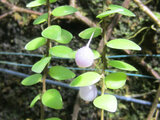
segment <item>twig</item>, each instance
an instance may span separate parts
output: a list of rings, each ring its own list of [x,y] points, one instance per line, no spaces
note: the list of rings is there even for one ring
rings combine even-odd
[[[20,12],[27,13],[31,14],[42,15],[43,13],[31,10],[19,7],[14,5],[10,3],[6,0],[1,0],[0,2],[7,6],[8,8],[15,12]]]
[[[154,114],[157,107],[158,101],[159,101],[160,93],[160,85],[159,83],[159,87],[157,91],[156,96],[153,103],[149,113],[147,117],[147,120],[151,120],[153,116],[153,114]]]
[[[145,12],[160,28],[160,21],[153,13],[150,9],[141,2],[141,0],[134,0],[135,3],[139,6],[141,10]]]
[[[81,21],[87,25],[90,26],[96,26],[96,23],[95,23],[87,17],[83,16],[78,10],[75,14],[75,18]],[[77,8],[76,1],[77,0],[70,0],[70,5],[76,8]]]
[[[75,102],[72,116],[72,120],[77,120],[78,118],[78,114],[80,110],[79,99],[79,92],[76,97],[76,101]]]
[[[12,11],[5,13],[1,15],[0,14],[0,19],[2,19],[8,16],[9,15],[10,15],[15,11]]]

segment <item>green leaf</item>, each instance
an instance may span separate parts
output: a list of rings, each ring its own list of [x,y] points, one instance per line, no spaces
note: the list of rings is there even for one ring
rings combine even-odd
[[[94,38],[98,36],[102,33],[102,29],[99,27],[92,27],[87,29],[86,29],[79,33],[79,37],[81,37],[83,39],[89,39],[94,31],[93,39]]]
[[[123,70],[133,71],[137,71],[137,69],[133,66],[125,62],[117,60],[110,60],[108,64],[109,65],[116,68]]]
[[[35,63],[32,67],[32,71],[36,72],[37,73],[41,73],[47,64],[50,62],[51,58],[52,57],[45,57],[43,58],[39,61]]]
[[[95,50],[92,50],[94,54],[94,59],[97,59],[101,57],[99,56],[101,56],[99,52]]]
[[[121,9],[121,11],[116,12],[118,13],[126,16],[135,17],[135,14],[129,10],[121,6],[117,5],[115,5],[111,4],[110,6],[109,4],[109,9],[114,10]]]
[[[67,44],[71,41],[73,37],[71,33],[68,31],[64,29],[61,29],[61,35],[59,39],[55,39],[55,41],[57,41],[59,43],[63,44]]]
[[[156,17],[160,20],[160,13],[158,12],[153,12]]]
[[[70,48],[66,46],[61,45],[57,45],[57,46],[50,48],[49,53],[54,56],[59,57],[66,58],[70,58],[71,51],[72,52],[74,51]]]
[[[39,38],[36,38],[32,40],[28,43],[26,44],[25,49],[27,50],[31,50],[29,51],[34,50],[46,44],[47,42],[46,38],[41,37],[37,37]]]
[[[52,15],[55,16],[63,16],[71,14],[76,12],[77,10],[77,9],[71,6],[65,5],[66,6],[61,6],[56,8],[52,11]]]
[[[110,15],[124,10],[120,9],[116,9],[114,10],[109,10],[102,13],[96,16],[96,18],[100,18],[101,19]]]
[[[141,49],[137,44],[132,41],[125,39],[116,39],[109,41],[107,44],[108,47],[116,49],[122,49],[135,50],[141,50]]]
[[[46,13],[36,18],[33,23],[35,25],[40,24],[46,21],[47,21],[48,17],[48,13]]]
[[[105,77],[105,79],[106,87],[112,89],[116,89],[120,88],[124,86],[127,78],[126,74],[122,72],[114,72],[116,73],[112,73]]]
[[[62,120],[56,117],[53,117],[51,118],[44,119],[47,120]]]
[[[59,40],[61,37],[61,27],[57,25],[53,25],[48,27],[42,31],[42,36],[49,39],[54,40]]]
[[[58,91],[55,89],[50,89],[46,91],[42,96],[42,103],[46,106],[50,108],[57,109],[62,109],[63,105],[62,98],[59,92],[60,91]]]
[[[32,101],[30,105],[30,108],[34,107],[35,103],[39,100],[40,100],[41,94],[38,94]]]
[[[61,66],[53,66],[55,67],[51,67],[49,71],[49,75],[54,79],[59,80],[66,80],[74,78],[76,75],[70,70],[65,67]]]
[[[98,108],[103,109],[110,112],[115,112],[117,109],[117,100],[115,96],[107,94],[108,95],[103,95],[96,98],[93,102],[94,106]]]
[[[36,74],[32,75],[28,77],[25,78],[21,83],[22,85],[29,86],[36,84],[41,81],[42,77],[42,75],[40,74]]]
[[[85,73],[84,73],[75,78],[71,83],[70,86],[77,87],[87,86],[92,85],[96,83],[100,80],[101,77],[102,76],[95,72],[87,72]]]
[[[33,1],[30,1],[32,2],[28,3],[26,7],[35,7],[39,6],[44,5],[46,4],[46,0],[37,0]],[[50,3],[53,3],[57,1],[58,0],[50,0]]]

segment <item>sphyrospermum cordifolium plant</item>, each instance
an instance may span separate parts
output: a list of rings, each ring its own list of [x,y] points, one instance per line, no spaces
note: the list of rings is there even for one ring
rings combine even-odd
[[[102,109],[101,120],[103,120],[103,110],[111,112],[115,112],[117,109],[117,100],[115,96],[110,94],[104,94],[106,89],[117,89],[123,87],[125,84],[127,76],[125,72],[117,72],[109,73],[104,70],[110,66],[122,70],[133,71],[137,71],[137,69],[131,65],[125,62],[117,60],[109,60],[107,57],[106,48],[101,55],[96,51],[91,49],[90,46],[92,39],[97,37],[101,35],[104,41],[106,47],[114,49],[141,50],[141,48],[135,43],[129,40],[123,38],[111,40],[108,43],[105,39],[104,34],[105,29],[98,26],[89,28],[79,33],[79,37],[83,39],[89,39],[88,43],[81,48],[75,51],[68,47],[64,45],[58,45],[51,47],[51,42],[56,42],[60,44],[68,44],[71,40],[73,36],[70,32],[62,28],[58,25],[51,25],[51,16],[56,17],[68,15],[73,13],[77,11],[76,9],[72,7],[67,5],[58,7],[51,11],[50,4],[56,2],[56,0],[36,0],[29,3],[26,7],[35,7],[43,5],[46,5],[48,12],[38,17],[32,24],[37,25],[42,24],[48,22],[48,27],[43,30],[41,34],[42,36],[36,38],[30,41],[25,47],[25,49],[30,51],[35,50],[42,46],[47,45],[46,53],[43,58],[34,64],[31,70],[37,74],[35,74],[30,76],[24,79],[22,82],[23,85],[28,86],[41,82],[43,87],[42,92],[35,97],[31,103],[29,107],[33,107],[36,102],[40,100],[44,106],[55,109],[63,109],[63,103],[61,95],[59,91],[55,89],[46,90],[45,81],[48,73],[53,79],[58,80],[63,80],[74,79],[69,85],[75,87],[80,87],[79,93],[81,98],[86,101],[93,101],[95,107]],[[75,61],[78,67],[86,68],[92,66],[95,58],[103,64],[94,71],[86,72],[73,79],[76,75],[71,71],[65,67],[61,66],[53,66],[48,71],[48,67],[52,57],[53,56],[65,58],[75,58]],[[100,23],[105,20],[105,17],[116,13],[121,14],[127,16],[136,16],[132,12],[127,9],[117,5],[109,5],[107,10],[96,17],[101,19]],[[102,83],[101,95],[97,97],[97,92],[96,83]],[[54,117],[53,118],[49,118],[46,120],[61,120],[58,118]],[[44,116],[42,114],[41,118],[42,120]]]
[[[71,33],[68,31],[62,28],[58,25],[51,25],[51,17],[55,17],[64,16],[74,13],[78,10],[70,6],[66,5],[57,7],[52,11],[50,7],[50,3],[54,3],[58,0],[35,0],[26,5],[28,6],[26,7],[31,7],[29,8],[45,5],[47,9],[47,13],[45,13],[37,18],[33,23],[35,25],[44,24],[48,24],[47,28],[44,29],[41,34],[42,36],[36,38],[32,40],[26,44],[25,49],[29,51],[35,50],[42,46],[46,45],[46,54],[44,54],[43,58],[37,62],[32,66],[32,71],[36,73],[24,79],[21,83],[26,86],[29,86],[34,85],[40,82],[42,82],[42,92],[37,95],[32,101],[29,107],[33,107],[38,100],[40,100],[42,105],[41,106],[41,118],[39,119],[44,120],[45,118],[44,113],[44,106],[55,109],[62,109],[63,107],[63,103],[62,98],[60,92],[56,89],[46,89],[46,83],[45,85],[47,75],[49,74],[53,79],[61,81],[62,80],[66,80],[71,79],[75,77],[75,74],[70,70],[65,67],[61,66],[54,66],[49,69],[48,68],[49,65],[51,61],[52,56],[63,57],[70,57],[74,56],[72,55],[67,54],[73,52],[72,49],[66,46],[62,45],[57,45],[52,47],[52,42],[55,42],[61,44],[67,44],[71,41],[73,37]],[[45,119],[47,120],[60,120],[60,118],[54,117],[52,118]]]
[[[100,56],[97,52],[98,56],[102,59],[98,59],[101,63],[102,68],[96,68],[100,70],[98,70],[89,72],[86,72],[80,75],[73,80],[70,85],[76,87],[80,87],[79,93],[81,98],[86,101],[93,101],[94,106],[101,109],[101,120],[105,119],[104,118],[104,110],[111,112],[115,112],[117,109],[117,100],[115,96],[111,94],[104,94],[105,90],[110,89],[118,89],[124,86],[126,82],[127,77],[125,71],[137,71],[137,69],[133,66],[125,62],[118,60],[109,60],[109,58],[107,58],[107,49],[103,49],[103,51],[101,55]],[[105,39],[105,35],[106,33],[101,31],[105,31],[105,27],[104,29],[102,24],[102,28],[98,27],[93,27],[86,29],[80,33],[79,32],[79,36],[83,39],[88,39],[90,38],[89,42],[83,47],[78,50],[76,54],[75,59],[76,64],[80,67],[90,67],[93,63],[94,58],[93,56],[93,52],[90,47],[89,49],[89,45],[91,42],[92,38],[94,38],[102,34],[102,38],[106,47],[113,49],[122,50],[141,50],[141,48],[135,43],[133,41],[121,38],[110,40],[108,43]],[[127,9],[121,6],[115,5],[109,5],[107,10],[97,16],[97,18],[101,19],[100,23],[106,22],[105,21],[105,17],[116,13],[131,17],[135,16],[136,15]],[[116,68],[124,71],[110,73],[106,72],[106,68],[107,68],[110,67]],[[98,82],[102,83],[101,90],[101,95],[97,97],[97,89],[95,84],[97,83]]]

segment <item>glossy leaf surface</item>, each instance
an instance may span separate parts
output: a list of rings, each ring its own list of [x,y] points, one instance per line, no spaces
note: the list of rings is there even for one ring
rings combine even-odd
[[[66,6],[61,6],[56,8],[52,11],[52,15],[55,16],[63,16],[71,14],[76,12],[77,10],[77,9],[71,6],[65,5]]]
[[[91,36],[94,31],[94,33],[93,38],[98,37],[100,34],[101,36],[102,29],[99,27],[90,27],[92,28],[88,28],[79,33],[79,37],[81,37],[83,39],[89,39]]]
[[[44,119],[47,120],[60,120],[62,119],[55,117],[50,118]]]
[[[48,27],[42,31],[42,36],[49,39],[54,40],[59,40],[61,37],[61,27],[57,25],[53,25]]]
[[[106,76],[105,79],[106,87],[112,89],[116,89],[120,88],[124,86],[127,78],[126,74],[122,72],[114,72],[116,73],[112,73]]]
[[[51,58],[52,57],[45,57],[43,58],[39,61],[35,63],[32,67],[32,71],[36,72],[37,73],[41,73],[47,64],[50,62]]]
[[[40,98],[41,94],[38,94],[32,101],[30,105],[30,108],[34,107],[35,103],[39,100],[40,100]]]
[[[25,49],[27,50],[31,50],[29,51],[34,50],[35,50],[40,47],[46,44],[47,42],[46,38],[41,37],[37,37],[39,38],[36,38],[32,40],[28,43],[26,44]]]
[[[25,78],[21,83],[22,85],[29,86],[36,84],[41,81],[42,77],[42,75],[40,74],[36,74],[32,75],[28,77]]]
[[[66,80],[74,78],[76,75],[70,70],[65,67],[61,66],[53,66],[55,67],[51,67],[49,71],[49,75],[54,79],[59,80]]]
[[[117,60],[110,60],[108,64],[108,65],[122,70],[133,71],[137,71],[137,69],[133,66],[125,62]]]
[[[98,108],[103,109],[110,112],[115,112],[117,109],[117,100],[115,96],[107,94],[108,95],[103,95],[96,98],[93,103],[95,107],[96,106]]]
[[[126,16],[130,16],[135,17],[135,14],[129,10],[121,6],[117,5],[115,5],[111,4],[110,6],[109,4],[109,9],[113,10],[120,9],[123,11],[118,11],[118,13]]]
[[[46,21],[47,21],[48,17],[48,13],[46,13],[38,17],[34,20],[33,24],[36,25],[40,24]]]
[[[40,6],[46,4],[46,0],[36,0],[34,1],[30,1],[32,2],[28,3],[26,7],[35,7]],[[57,1],[58,0],[50,0],[50,3],[53,3]]]
[[[60,91],[58,91],[55,89],[50,89],[46,91],[42,96],[42,103],[46,106],[50,108],[57,109],[62,109],[63,105],[62,98],[59,92]]]
[[[85,73],[84,73],[75,78],[71,83],[70,86],[77,87],[87,86],[92,85],[96,83],[100,80],[101,77],[102,76],[95,72],[87,72]]]
[[[59,43],[63,44],[67,44],[71,41],[73,37],[71,33],[68,31],[64,29],[61,29],[61,35],[59,39],[55,39],[55,41],[57,41]]]
[[[107,44],[108,47],[116,49],[121,49],[134,50],[141,50],[141,49],[137,44],[130,40],[124,39],[116,39],[109,41]]]

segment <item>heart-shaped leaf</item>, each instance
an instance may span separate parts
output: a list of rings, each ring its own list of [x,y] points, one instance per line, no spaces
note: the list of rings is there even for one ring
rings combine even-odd
[[[153,12],[156,17],[160,20],[160,12]]]
[[[125,62],[117,60],[110,60],[108,64],[110,66],[123,70],[133,71],[137,71],[137,69],[131,65]]]
[[[46,13],[42,15],[35,19],[33,23],[35,25],[40,24],[46,21],[47,21],[48,17],[48,13]]]
[[[60,120],[62,119],[55,117],[50,118],[44,119],[47,120]]]
[[[28,77],[27,77],[20,83],[25,86],[30,86],[36,84],[41,81],[42,77],[42,75],[40,74],[35,74],[33,75],[32,75]]]
[[[70,48],[66,46],[61,45],[57,45],[57,46],[50,48],[49,53],[54,56],[59,57],[66,58],[70,58],[71,51],[72,52],[74,51]]]
[[[102,76],[95,72],[87,72],[85,73],[84,73],[75,78],[71,83],[70,86],[77,87],[87,86],[92,85],[96,83],[100,80],[101,77]]]
[[[53,66],[55,67],[51,67],[49,71],[49,75],[53,78],[57,80],[66,80],[74,78],[76,75],[70,70],[62,66]]]
[[[43,58],[39,61],[35,63],[32,67],[32,71],[36,72],[37,73],[41,73],[47,64],[50,62],[51,58],[52,57],[45,57]]]
[[[76,12],[77,10],[77,9],[71,6],[65,5],[66,6],[61,6],[56,8],[52,11],[52,15],[55,16],[63,16],[71,14]]]
[[[95,107],[106,110],[107,111],[111,112],[115,112],[117,109],[117,100],[115,96],[107,94],[108,95],[103,95],[96,98],[93,103]]]
[[[47,42],[46,38],[41,37],[37,37],[39,38],[36,38],[32,40],[28,43],[26,44],[25,49],[28,50],[34,50],[46,44]]]
[[[61,29],[61,35],[59,39],[55,39],[55,41],[57,41],[59,43],[63,44],[67,44],[71,41],[73,37],[71,33],[68,31],[64,29]]]
[[[141,49],[137,44],[132,41],[125,39],[116,39],[109,41],[107,44],[108,47],[116,49],[121,49],[134,50],[141,50]]]
[[[48,27],[42,31],[42,36],[49,39],[54,40],[60,40],[61,38],[61,27],[57,25],[53,25]]]
[[[92,27],[87,29],[86,29],[79,33],[79,37],[81,37],[83,39],[89,39],[94,31],[93,39],[94,38],[100,35],[102,31],[103,30],[99,27]]]
[[[42,103],[46,106],[50,108],[57,109],[62,109],[63,105],[62,98],[59,92],[60,91],[58,91],[55,89],[50,89],[46,91],[42,96]]]
[[[30,1],[32,2],[28,3],[26,7],[35,7],[40,6],[46,4],[46,0],[36,0],[34,1]],[[58,0],[50,0],[50,3],[53,3],[57,1]]]
[[[38,94],[32,101],[30,105],[30,108],[34,107],[35,103],[39,100],[40,100],[41,94]]]
[[[122,72],[114,72],[116,73],[112,73],[105,77],[105,79],[106,87],[112,89],[118,89],[124,86],[127,78],[126,74]]]
[[[118,11],[117,13],[127,16],[135,17],[135,14],[129,10],[121,6],[117,5],[115,5],[111,4],[110,6],[109,4],[109,9],[114,10],[121,9],[123,11]]]

